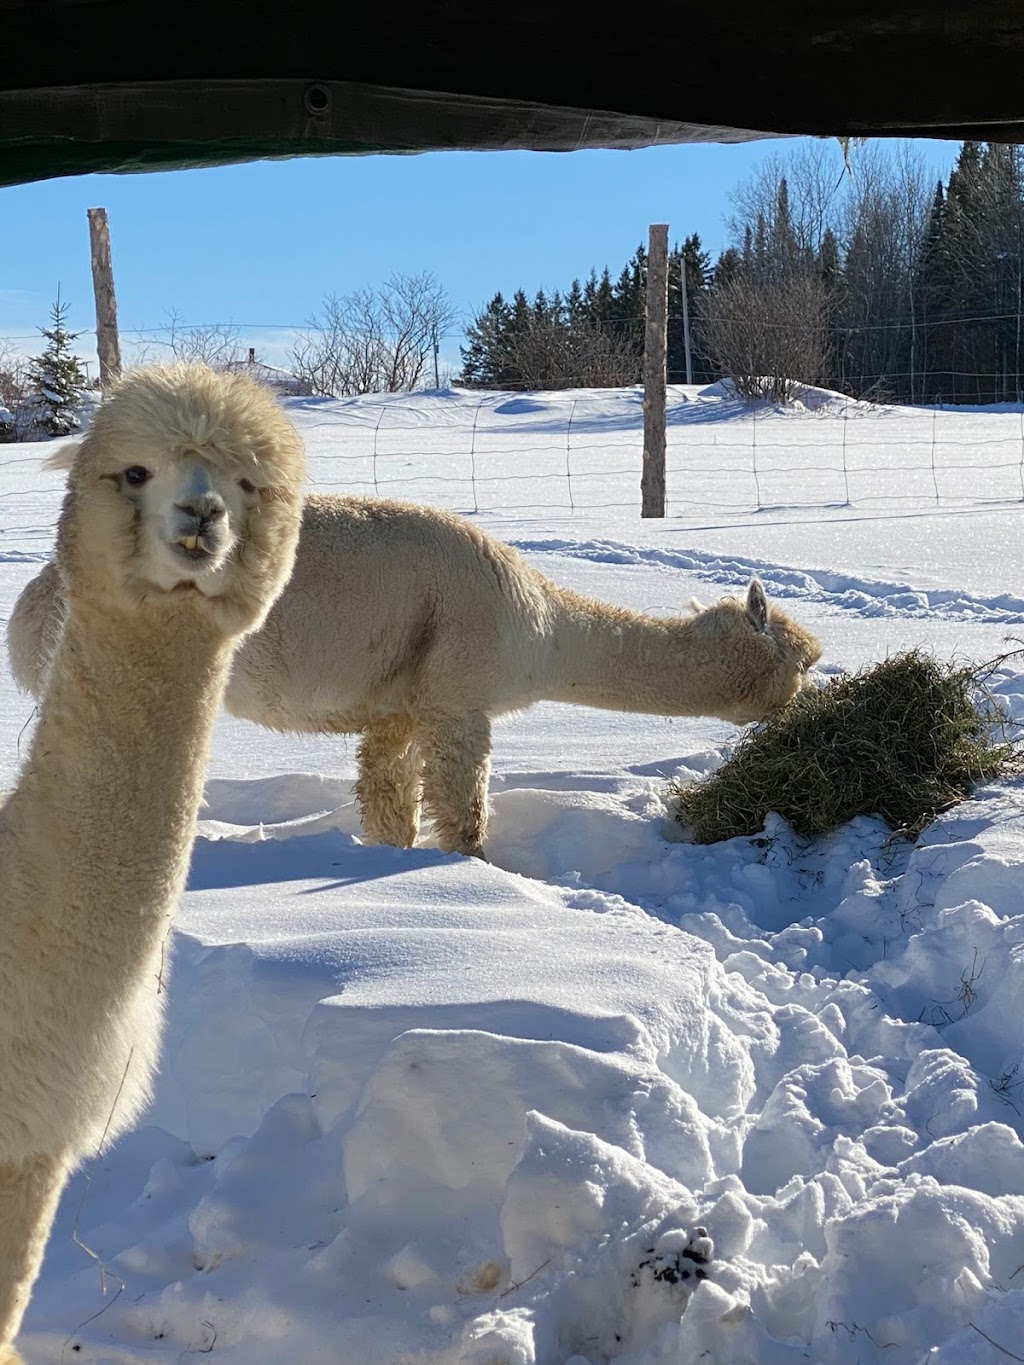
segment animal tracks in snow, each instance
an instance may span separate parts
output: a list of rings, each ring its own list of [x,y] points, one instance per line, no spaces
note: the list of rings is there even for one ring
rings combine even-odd
[[[862,617],[902,617],[994,623],[1009,626],[1024,624],[1024,597],[1007,594],[981,596],[956,588],[924,590],[906,585],[819,569],[796,569],[756,559],[690,550],[672,550],[635,546],[608,540],[516,539],[512,543],[526,555],[555,555],[603,564],[663,567],[700,575],[728,588],[744,588],[753,574],[762,580],[770,597],[804,599]]]

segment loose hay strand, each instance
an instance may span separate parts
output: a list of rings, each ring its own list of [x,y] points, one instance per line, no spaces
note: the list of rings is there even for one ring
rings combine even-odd
[[[824,834],[859,815],[880,815],[895,831],[912,839],[941,812],[963,800],[977,784],[1020,768],[1017,746],[1006,738],[1007,718],[986,686],[994,667],[941,664],[924,651],[910,650],[853,674],[834,679],[819,689],[807,688],[787,707],[744,736],[727,762],[702,782],[673,788],[678,818],[699,844],[759,833],[769,813],[779,813],[804,838]]]

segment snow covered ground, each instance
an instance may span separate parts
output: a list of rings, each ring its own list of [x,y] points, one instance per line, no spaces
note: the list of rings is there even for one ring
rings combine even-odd
[[[783,1365],[789,1362],[988,1365],[1024,1357],[1024,794],[1016,781],[986,788],[906,848],[866,818],[809,847],[773,821],[761,836],[703,848],[684,843],[665,806],[668,783],[717,766],[738,732],[726,725],[542,705],[496,728],[489,861],[362,846],[352,792],[354,740],[277,737],[224,716],[218,723],[203,823],[176,935],[165,1059],[149,1120],[75,1178],[63,1202],[24,1336],[30,1365],[135,1365],[203,1356],[232,1365]],[[639,394],[430,395],[289,404],[309,443],[315,486],[368,488],[380,491],[471,511],[559,583],[658,614],[741,587],[752,573],[824,642],[823,671],[856,667],[913,644],[982,662],[1023,636],[1021,413],[872,410],[810,394],[805,412],[748,417],[719,395],[676,390],[670,414],[669,518],[638,519]],[[38,468],[47,446],[0,446],[0,616],[50,551],[60,480]],[[12,782],[32,705],[16,694],[4,665],[0,703],[1,781]],[[1011,659],[996,679],[1009,712],[1024,721],[1024,665]]]

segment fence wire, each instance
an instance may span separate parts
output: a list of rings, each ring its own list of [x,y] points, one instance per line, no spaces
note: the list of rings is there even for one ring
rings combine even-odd
[[[408,394],[335,402],[313,399],[290,400],[289,405],[310,451],[310,489],[409,499],[472,514],[544,513],[574,517],[612,509],[639,516],[643,442],[640,390],[580,391],[569,394]],[[749,410],[734,402],[702,403],[672,390],[668,410],[666,466],[667,517],[690,521],[709,512],[751,513],[782,509],[965,508],[1024,503],[1024,412],[891,409],[830,398],[816,411]],[[52,544],[63,479],[40,468],[46,446],[0,444],[0,558],[35,557]]]

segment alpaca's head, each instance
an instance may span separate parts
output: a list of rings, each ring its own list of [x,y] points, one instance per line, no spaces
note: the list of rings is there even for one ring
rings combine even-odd
[[[235,634],[258,627],[290,574],[299,530],[304,459],[301,440],[272,395],[245,375],[218,373],[202,365],[177,365],[136,371],[119,382],[100,406],[85,441],[57,460],[68,468],[68,488],[58,534],[58,560],[69,597],[81,592],[130,607],[171,599],[207,612],[226,633]]]
[[[818,640],[779,608],[769,604],[761,581],[752,578],[745,599],[726,597],[707,609],[694,602],[696,614],[691,627],[706,646],[708,681],[716,703],[707,712],[738,724],[759,720],[790,702],[807,681],[808,672],[819,660],[823,651]]]

